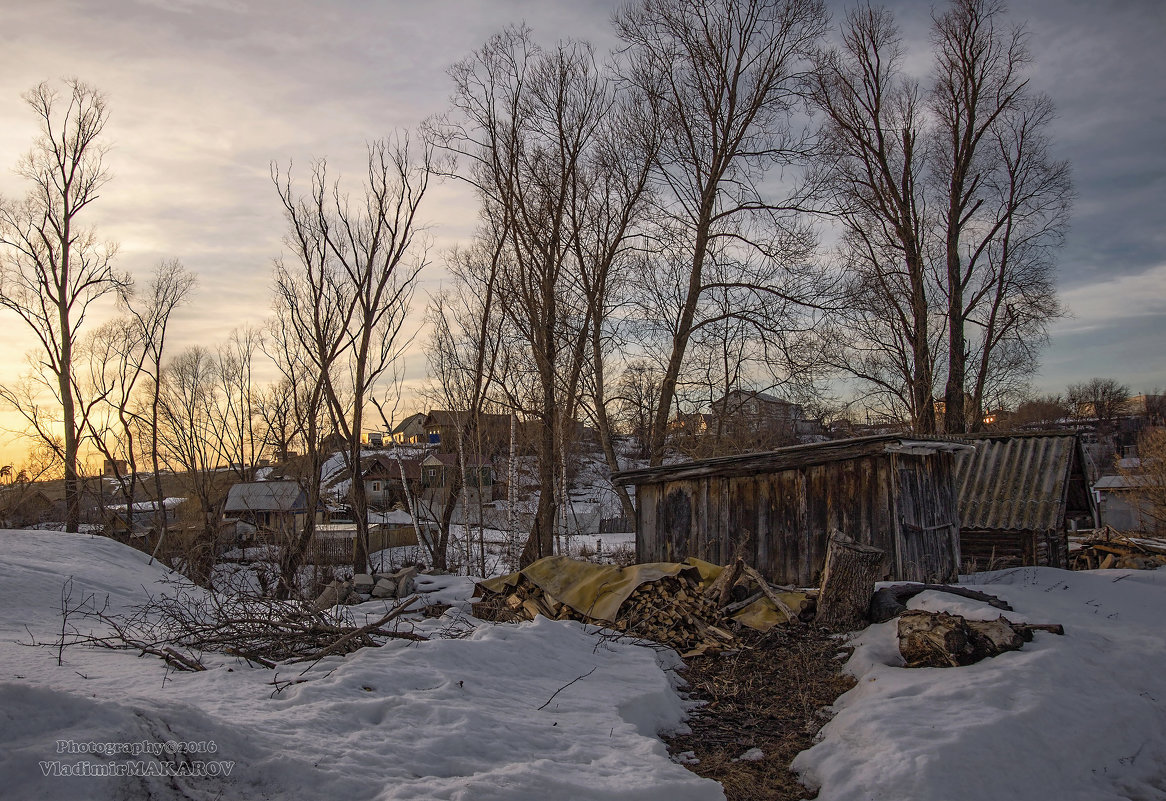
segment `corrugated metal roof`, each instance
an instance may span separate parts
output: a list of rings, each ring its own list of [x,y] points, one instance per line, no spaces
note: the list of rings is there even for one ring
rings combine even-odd
[[[957,454],[955,468],[961,528],[970,529],[1032,531],[1058,529],[1062,527],[1069,479],[1077,443],[1074,435],[1027,435],[1002,438],[967,439],[976,449]]]
[[[296,481],[264,481],[236,484],[230,488],[223,512],[264,511],[304,511],[306,504],[303,489]]]

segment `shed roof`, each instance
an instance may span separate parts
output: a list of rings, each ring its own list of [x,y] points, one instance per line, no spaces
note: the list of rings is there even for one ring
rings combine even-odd
[[[1031,531],[1059,529],[1063,526],[1069,482],[1074,465],[1081,469],[1077,452],[1080,447],[1076,435],[1059,432],[1002,436],[964,437],[976,450],[958,455],[955,468],[961,527],[967,529]]]
[[[230,489],[224,507],[223,512],[268,511],[301,512],[306,510],[306,498],[303,490],[297,481],[284,480],[241,483],[233,485]]]
[[[613,473],[612,482],[623,484],[646,484],[711,476],[739,476],[778,471],[881,454],[907,453],[922,454],[969,449],[967,445],[959,442],[899,435],[876,435],[786,447],[766,452],[718,457],[659,467],[631,470]]]

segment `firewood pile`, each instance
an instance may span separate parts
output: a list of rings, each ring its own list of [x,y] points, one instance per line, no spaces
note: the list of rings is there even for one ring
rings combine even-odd
[[[1101,530],[1094,536],[1083,541],[1080,548],[1072,552],[1072,568],[1078,570],[1107,569],[1156,569],[1166,564],[1166,544],[1132,538],[1121,534],[1107,527]]]
[[[473,606],[474,615],[481,619],[504,622],[531,620],[538,615],[559,620],[574,620],[603,626],[633,637],[651,640],[674,648],[685,656],[713,653],[733,647],[740,624],[732,616],[769,595],[778,596],[771,586],[756,587],[757,580],[764,582],[755,572],[724,568],[721,581],[702,582],[695,569],[642,582],[631,591],[613,614],[598,612],[594,607],[581,609],[561,601],[521,572],[502,588],[478,585],[478,596],[482,599]],[[721,592],[729,578],[736,578],[727,592]]]

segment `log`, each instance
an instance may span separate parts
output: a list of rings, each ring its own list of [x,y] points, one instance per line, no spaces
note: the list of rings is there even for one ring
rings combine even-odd
[[[982,659],[1021,648],[1024,642],[1031,641],[1033,629],[1063,633],[1063,628],[1057,624],[1027,624],[1013,623],[1001,615],[996,620],[982,621],[968,620],[958,615],[912,610],[900,616],[898,622],[899,649],[908,667],[949,667],[969,665]]]
[[[857,543],[836,530],[831,536],[828,546],[821,588],[817,603],[816,624],[830,630],[847,631],[862,627],[866,619],[874,586],[880,572],[884,555],[882,549]]]
[[[770,586],[764,577],[753,568],[747,565],[742,568],[746,576],[757,583],[763,594],[770,599],[778,610],[785,614],[788,622],[793,623],[796,621],[800,622],[795,612],[786,604],[782,600]]]
[[[1006,611],[1013,611],[1012,607],[1006,602],[995,596],[965,588],[939,584],[917,584],[913,583],[881,588],[872,595],[868,612],[870,620],[875,623],[885,622],[903,613],[906,609],[905,602],[916,595],[928,590],[956,595],[962,597],[985,602],[994,607]]]
[[[732,590],[744,567],[744,561],[740,558],[736,558],[730,566],[725,566],[717,577],[705,591],[705,595],[716,603],[718,608],[724,607],[729,603]]]

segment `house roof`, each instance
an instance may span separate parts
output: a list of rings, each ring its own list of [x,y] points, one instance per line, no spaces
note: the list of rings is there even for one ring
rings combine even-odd
[[[470,411],[431,410],[425,419],[425,426],[455,426],[460,424],[460,420],[466,418],[470,415]],[[510,416],[505,414],[479,413],[477,417],[479,424],[486,425],[509,424]]]
[[[786,447],[771,451],[711,458],[660,467],[631,470],[613,473],[612,483],[629,484],[648,484],[710,476],[742,476],[779,471],[881,454],[907,453],[920,455],[968,449],[967,445],[949,440],[941,440],[898,435],[878,435]]]
[[[1094,483],[1093,488],[1097,490],[1128,490],[1150,485],[1151,483],[1149,477],[1142,475],[1133,475],[1129,476],[1121,475],[1109,475],[1101,477]]]
[[[400,480],[402,468],[407,479],[419,479],[421,474],[420,467],[422,461],[412,458],[397,458],[393,456],[380,455],[370,459],[362,472],[362,477],[366,479],[373,478],[379,478]]]
[[[962,440],[974,445],[975,450],[957,455],[955,471],[961,528],[970,529],[1032,531],[1060,529],[1063,525],[1071,475],[1074,470],[1082,471],[1077,435],[1058,432],[1004,436],[963,437]]]
[[[432,466],[438,463],[448,467],[456,467],[458,463],[458,454],[454,453],[431,453],[422,463],[423,465]],[[478,455],[472,454],[467,454],[465,458],[465,463],[467,468],[481,467],[489,465],[489,461]]]
[[[223,512],[268,511],[301,512],[306,510],[307,503],[303,488],[296,481],[284,480],[241,483],[233,485],[229,490]]]
[[[416,426],[423,426],[427,416],[425,413],[416,413],[406,418],[395,426],[390,433],[392,435],[405,432],[408,428]]]

